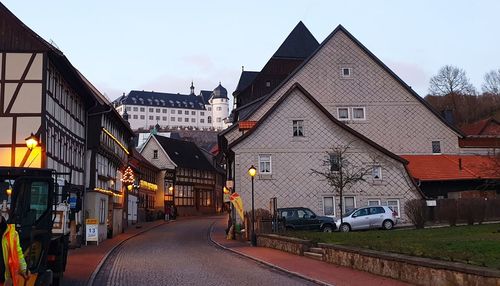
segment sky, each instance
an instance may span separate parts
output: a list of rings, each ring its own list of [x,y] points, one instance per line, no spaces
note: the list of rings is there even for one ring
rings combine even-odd
[[[162,1],[96,0],[76,1],[50,0],[38,1],[0,0],[9,9],[29,27],[48,41],[52,41],[89,80],[112,100],[133,89],[187,94],[192,80],[198,94],[200,89],[212,90],[221,82],[231,95],[236,86],[242,69],[259,71],[299,21],[303,22],[320,43],[341,23],[344,27],[423,97],[427,94],[429,80],[442,66],[450,64],[464,69],[474,86],[480,91],[485,72],[500,68],[500,44],[498,15],[500,1],[318,1],[313,0],[291,1],[218,1]]]

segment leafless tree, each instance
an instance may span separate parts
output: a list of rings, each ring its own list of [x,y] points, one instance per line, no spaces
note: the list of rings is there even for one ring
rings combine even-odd
[[[372,169],[367,166],[364,166],[359,158],[356,158],[355,153],[350,153],[349,151],[351,144],[343,146],[334,146],[326,155],[322,162],[324,169],[320,170],[311,169],[312,173],[321,177],[333,188],[335,194],[340,197],[340,213],[341,225],[343,222],[343,196],[344,192],[350,189],[354,185],[359,182],[366,181],[366,178],[370,173]]]
[[[500,95],[500,69],[496,70],[498,71],[493,70],[485,74],[484,79],[484,84],[482,85],[482,89],[484,93],[488,93],[498,95]]]
[[[442,96],[450,94],[475,94],[475,89],[469,80],[464,70],[450,65],[446,65],[439,70],[437,75],[433,76],[430,81],[429,91],[431,95],[438,95]]]

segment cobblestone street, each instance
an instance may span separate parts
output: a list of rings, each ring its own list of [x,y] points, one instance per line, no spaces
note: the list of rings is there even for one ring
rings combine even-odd
[[[217,218],[199,218],[195,219],[186,219],[164,225],[133,238],[123,244],[110,255],[99,272],[93,285],[236,285],[315,285],[310,282],[284,273],[262,265],[218,248],[208,239],[208,233],[210,226]]]

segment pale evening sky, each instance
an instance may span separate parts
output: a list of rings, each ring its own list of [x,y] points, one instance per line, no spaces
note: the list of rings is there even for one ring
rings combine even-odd
[[[342,25],[423,97],[427,94],[429,78],[443,65],[450,64],[463,68],[479,91],[485,73],[493,69],[500,69],[500,44],[498,15],[500,1],[272,1],[98,1],[93,0],[81,1],[31,1],[3,0],[2,3],[27,25],[46,40],[52,40],[84,75],[111,99],[135,89],[189,94],[190,81],[194,81],[196,91],[215,88],[220,80],[231,94],[238,81],[242,65],[247,70],[260,70],[297,23],[302,20],[320,43],[338,24]]]

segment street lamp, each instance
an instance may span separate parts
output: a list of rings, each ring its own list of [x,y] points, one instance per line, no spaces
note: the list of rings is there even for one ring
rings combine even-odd
[[[38,144],[38,139],[32,132],[31,135],[25,139],[26,145],[29,150],[33,150]]]
[[[252,200],[252,210],[251,239],[251,245],[253,246],[257,246],[257,241],[255,231],[255,220],[254,201],[254,178],[257,173],[257,171],[256,169],[253,165],[249,168],[248,173],[251,177],[251,184],[252,192],[251,196]]]

